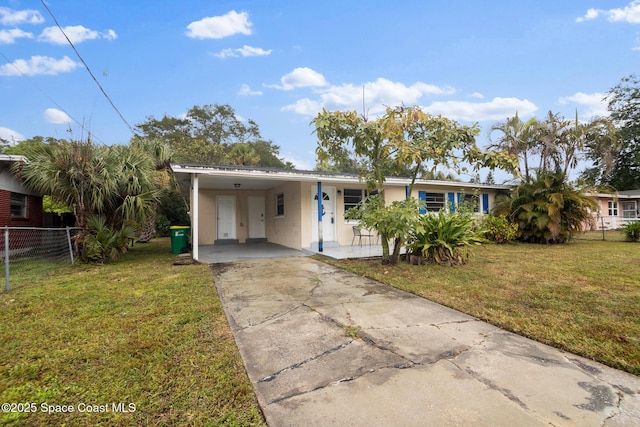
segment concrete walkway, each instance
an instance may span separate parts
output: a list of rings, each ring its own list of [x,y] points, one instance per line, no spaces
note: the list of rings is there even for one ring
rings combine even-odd
[[[471,317],[426,300],[305,257],[246,261],[212,266],[215,283],[260,405],[270,426],[534,426],[640,426],[640,378],[507,332]]]

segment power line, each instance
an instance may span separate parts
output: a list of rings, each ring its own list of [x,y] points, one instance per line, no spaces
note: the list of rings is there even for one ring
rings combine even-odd
[[[84,124],[79,121],[70,114],[58,103],[24,73],[7,57],[4,53],[0,52],[0,56],[2,56],[7,63],[9,65],[16,69],[17,72],[28,81],[33,86],[39,91],[51,102],[61,111],[63,112],[73,121],[80,127],[82,131],[86,131],[94,139],[103,144],[105,143],[99,139],[101,138],[96,137],[90,130],[86,128]]]
[[[128,122],[119,110],[106,92],[93,73],[88,65],[82,57],[76,48],[62,28],[55,17],[52,12],[46,4],[44,0],[41,0],[41,3],[51,16],[55,23],[66,39],[90,75],[112,107],[130,130],[134,136],[138,136],[134,129]]]

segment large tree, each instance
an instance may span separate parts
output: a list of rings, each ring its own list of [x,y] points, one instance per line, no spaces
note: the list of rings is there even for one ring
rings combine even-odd
[[[623,78],[614,88],[607,93],[608,109],[611,113],[610,117],[619,131],[620,143],[620,149],[615,159],[613,169],[610,175],[604,174],[600,175],[601,182],[609,185],[617,190],[625,190],[640,189],[640,78],[634,74]],[[602,170],[602,165],[596,157],[595,164]]]
[[[366,218],[381,218],[380,223],[369,224],[380,232],[383,251],[383,263],[395,263],[408,230],[395,224],[391,226],[381,219],[390,217],[385,210],[403,208],[399,205],[387,206],[385,202],[384,183],[389,172],[409,171],[412,187],[416,178],[424,168],[434,170],[439,166],[460,171],[466,170],[468,164],[475,169],[486,166],[491,168],[502,167],[515,168],[516,160],[506,153],[479,149],[474,139],[479,131],[477,126],[461,126],[456,122],[441,116],[433,116],[424,112],[418,107],[387,108],[385,114],[375,120],[368,120],[354,111],[343,112],[339,111],[332,112],[324,110],[314,118],[315,132],[318,138],[317,156],[320,164],[344,164],[350,160],[370,190],[375,190],[380,195],[372,202],[363,207],[379,211]],[[390,254],[389,239],[394,239],[394,252]],[[408,211],[418,212],[407,204]],[[404,224],[411,223],[398,218]]]
[[[214,104],[213,105],[195,106],[188,110],[184,118],[173,117],[165,115],[162,119],[147,117],[146,121],[136,125],[136,129],[146,138],[164,141],[169,150],[172,161],[184,163],[228,164],[251,165],[282,168],[293,168],[292,164],[279,158],[279,146],[262,138],[257,123],[250,119],[245,122],[239,119],[232,107],[226,104],[222,105]]]

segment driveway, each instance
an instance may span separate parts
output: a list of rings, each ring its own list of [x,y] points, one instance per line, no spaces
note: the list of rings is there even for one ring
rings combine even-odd
[[[459,312],[306,257],[246,261],[212,265],[214,280],[258,401],[270,426],[417,426],[434,425],[515,426],[640,426],[640,378],[507,332]]]

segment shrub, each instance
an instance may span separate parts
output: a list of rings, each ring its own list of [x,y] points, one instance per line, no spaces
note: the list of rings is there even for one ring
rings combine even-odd
[[[106,262],[110,260],[117,260],[121,254],[127,252],[129,241],[135,237],[135,228],[131,225],[123,224],[119,231],[114,231],[107,226],[104,216],[91,216],[87,219],[88,227],[88,233],[85,239],[86,261],[93,262]]]
[[[509,243],[516,239],[518,231],[518,223],[510,223],[504,215],[495,215],[491,214],[484,216],[481,222],[481,228],[483,231],[483,237],[490,241],[497,243]]]
[[[472,216],[464,213],[447,213],[443,209],[436,214],[428,214],[421,217],[419,223],[411,234],[407,246],[409,254],[420,255],[424,257],[429,261],[447,265],[457,265],[466,263],[470,254],[470,250],[473,245],[478,245],[486,241],[481,235],[481,231],[476,231]]]
[[[640,240],[640,221],[634,221],[626,224],[622,229],[628,241],[636,242]]]

